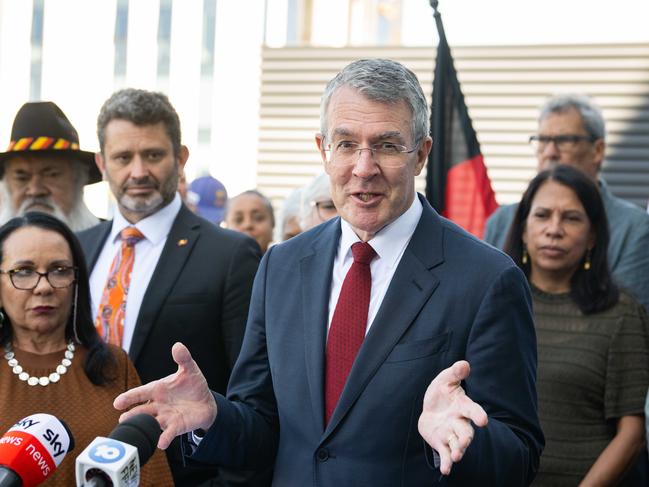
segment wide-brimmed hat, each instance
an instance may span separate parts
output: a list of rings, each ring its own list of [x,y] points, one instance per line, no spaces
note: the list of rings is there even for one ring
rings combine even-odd
[[[87,165],[89,170],[89,184],[101,181],[102,177],[95,163],[95,153],[80,150],[78,133],[61,109],[54,102],[28,102],[23,105],[17,113],[12,127],[11,140],[6,152],[0,152],[0,179],[4,174],[4,165],[6,160],[16,155],[27,154],[53,153],[60,154],[71,154],[76,159]]]

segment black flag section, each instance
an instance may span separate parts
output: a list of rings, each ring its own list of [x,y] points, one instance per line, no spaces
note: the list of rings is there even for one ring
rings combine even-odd
[[[436,210],[479,237],[483,235],[486,219],[498,206],[488,175],[477,137],[470,118],[454,65],[452,56],[445,34],[440,14],[437,10],[438,0],[431,0],[439,36],[433,85],[431,115],[431,135],[434,143],[428,158],[426,182],[426,197]]]

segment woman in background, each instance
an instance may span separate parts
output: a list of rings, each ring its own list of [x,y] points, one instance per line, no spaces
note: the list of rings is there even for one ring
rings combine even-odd
[[[607,262],[608,232],[605,212],[597,187],[580,172],[564,164],[542,172],[532,180],[519,205],[504,248],[527,276],[532,290],[538,347],[538,380],[539,414],[546,442],[534,486],[638,485],[632,468],[644,445],[644,397],[649,385],[648,318],[642,306],[613,283]]]
[[[117,395],[140,384],[137,373],[124,350],[104,343],[96,332],[91,315],[88,275],[82,251],[77,239],[67,226],[52,216],[34,212],[11,220],[0,228],[0,338],[5,364],[0,369],[0,430],[4,432],[18,420],[34,413],[49,413],[64,421],[72,433],[76,446],[74,455],[78,455],[96,436],[108,436],[118,422],[120,414],[112,405]],[[158,450],[141,471],[141,485],[152,486],[174,485],[164,453]],[[66,487],[76,485],[74,457],[64,461],[45,484]]]
[[[260,247],[263,253],[265,253],[273,239],[273,231],[275,224],[274,214],[272,205],[269,199],[257,190],[248,190],[227,201],[226,209],[225,222],[228,228],[247,234],[256,240]]]
[[[305,187],[302,193],[302,197],[300,217],[300,224],[302,231],[306,231],[332,218],[336,217],[338,213],[331,196],[330,187],[330,181],[329,177],[326,173],[322,173],[314,178],[310,184]]]
[[[301,202],[303,187],[298,187],[293,190],[284,201],[277,224],[275,228],[275,242],[283,242],[301,233],[300,220]]]

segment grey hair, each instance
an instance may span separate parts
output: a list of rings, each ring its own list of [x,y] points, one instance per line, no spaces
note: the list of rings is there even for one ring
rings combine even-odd
[[[127,88],[114,92],[103,105],[97,120],[97,132],[100,148],[103,154],[105,141],[105,129],[109,122],[115,119],[120,119],[128,121],[138,126],[153,125],[162,122],[173,146],[174,154],[179,156],[181,148],[181,132],[179,116],[166,95],[162,93],[131,88]]]
[[[300,221],[300,225],[302,229],[306,230],[314,226],[310,221],[313,216],[315,210],[315,204],[332,199],[330,186],[330,180],[329,175],[323,172],[318,175],[307,185],[303,189],[301,193],[300,214],[299,212]]]
[[[230,210],[230,206],[233,201],[241,196],[255,196],[259,198],[264,206],[270,214],[272,227],[275,228],[275,222],[274,209],[272,204],[269,198],[259,191],[255,189],[251,189],[243,192],[232,198],[229,198],[226,203],[225,209],[226,219]]]
[[[541,109],[538,121],[540,123],[551,114],[562,113],[574,109],[580,114],[584,128],[589,135],[595,139],[605,139],[605,122],[601,110],[590,97],[584,95],[574,94],[567,94],[565,95],[555,95],[548,99]]]
[[[50,197],[47,198],[54,207],[54,212],[52,215],[59,219],[68,225],[72,231],[79,232],[96,225],[101,221],[89,210],[83,199],[83,189],[89,179],[89,167],[78,159],[71,159],[75,176],[74,201],[72,207],[67,215],[63,213],[58,204]],[[2,225],[14,217],[19,216],[20,208],[15,208],[11,199],[11,193],[6,181],[3,177],[0,181],[0,225]]]
[[[301,208],[301,203],[302,193],[304,189],[303,187],[297,187],[292,191],[284,201],[279,216],[278,221],[275,227],[275,236],[274,240],[277,242],[283,241],[285,223],[293,218],[299,219]]]
[[[321,133],[329,139],[327,113],[329,104],[334,93],[343,86],[348,86],[356,90],[370,100],[393,105],[403,102],[410,108],[412,114],[411,131],[414,138],[413,142],[417,142],[429,135],[429,118],[428,103],[417,78],[415,74],[403,65],[395,61],[386,59],[360,59],[349,64],[328,83],[322,96],[320,112]]]

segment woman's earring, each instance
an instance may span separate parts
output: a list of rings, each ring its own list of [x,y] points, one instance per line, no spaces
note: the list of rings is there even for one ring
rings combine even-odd
[[[525,265],[528,263],[528,254],[527,249],[525,244],[524,243],[523,248],[521,260],[522,264]]]
[[[588,249],[585,256],[585,260],[583,265],[583,269],[587,271],[590,270],[591,266],[591,249]]]

